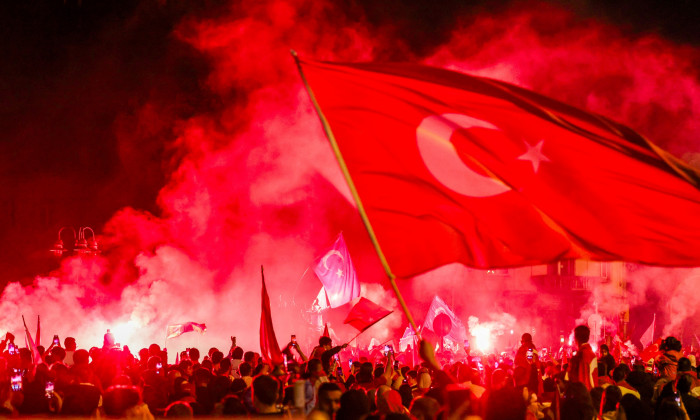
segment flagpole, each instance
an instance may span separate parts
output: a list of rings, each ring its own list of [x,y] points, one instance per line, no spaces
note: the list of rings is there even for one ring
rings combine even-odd
[[[655,326],[655,322],[656,314],[654,313],[653,321],[652,326],[652,330],[651,343],[654,343]]]
[[[360,216],[370,237],[372,243],[379,257],[381,263],[388,277],[393,290],[415,334],[420,338],[420,334],[413,318],[400,292],[397,284],[395,280],[396,276],[392,273],[385,256],[381,249],[379,243],[365,210],[356,188],[329,124],[319,105],[311,88],[303,72],[299,58],[295,51],[291,49],[291,55],[293,56],[303,83],[306,89],[312,103],[318,115],[325,133],[330,142],[335,155],[345,179],[348,184],[351,194],[357,205]]]
[[[305,276],[311,267],[309,264],[298,281],[295,287],[295,289],[292,295],[293,296],[295,296],[298,289],[298,287],[302,280]]]
[[[348,344],[352,342],[354,340],[358,338],[360,334],[361,334],[365,331],[361,331],[357,333],[352,339],[348,340]]]

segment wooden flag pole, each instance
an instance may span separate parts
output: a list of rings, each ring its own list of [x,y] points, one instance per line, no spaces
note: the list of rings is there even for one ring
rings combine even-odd
[[[412,316],[403,298],[395,281],[396,277],[392,272],[375,234],[351,176],[329,124],[319,105],[311,88],[302,70],[300,61],[296,52],[293,49],[291,52],[296,64],[303,83],[306,89],[312,103],[318,115],[325,133],[330,142],[335,155],[350,190],[351,194],[357,205],[360,216],[369,235],[372,243],[378,255],[382,265],[388,277],[393,290],[400,304],[402,309],[415,333],[420,338],[420,334]]]

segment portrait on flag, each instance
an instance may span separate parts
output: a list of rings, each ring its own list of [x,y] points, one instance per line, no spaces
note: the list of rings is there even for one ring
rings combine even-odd
[[[462,322],[443,300],[439,296],[435,296],[432,301],[425,318],[423,325],[422,330],[429,330],[435,333],[439,336],[443,336],[453,344],[450,345],[463,345],[468,338],[467,332],[466,328]],[[435,320],[440,314],[445,314],[449,320],[449,327],[446,332],[446,334],[439,334],[440,332],[436,331]]]
[[[167,326],[166,339],[174,338],[188,332],[198,332],[202,335],[206,330],[206,325],[202,323],[190,322],[185,322],[187,323],[169,325]]]

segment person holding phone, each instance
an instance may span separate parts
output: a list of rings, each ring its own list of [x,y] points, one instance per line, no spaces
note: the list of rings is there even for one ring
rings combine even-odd
[[[517,350],[514,362],[514,368],[522,368],[519,370],[524,371],[523,376],[523,382],[520,386],[526,386],[529,392],[537,392],[539,391],[542,379],[538,373],[540,364],[539,363],[537,349],[533,341],[532,335],[528,333],[524,333],[521,337],[521,345]]]
[[[283,353],[287,356],[287,360],[290,361],[295,360],[293,353],[292,354],[291,349],[294,349],[300,357],[303,362],[307,362],[308,359],[301,349],[301,348],[296,339],[296,335],[291,335],[291,339],[287,346],[283,349]]]
[[[13,334],[9,332],[7,332],[5,337],[0,343],[0,352],[4,351],[7,348],[9,352],[10,344],[14,344],[14,338],[15,338]]]

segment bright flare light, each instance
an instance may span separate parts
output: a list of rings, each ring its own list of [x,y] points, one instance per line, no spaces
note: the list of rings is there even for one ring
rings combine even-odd
[[[137,323],[131,320],[127,322],[121,323],[115,325],[110,329],[115,339],[115,343],[119,343],[122,347],[129,344],[134,334],[137,333],[138,327]]]
[[[482,325],[479,325],[471,330],[477,350],[485,354],[493,350],[493,344],[491,335],[491,331],[486,327]]]

